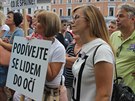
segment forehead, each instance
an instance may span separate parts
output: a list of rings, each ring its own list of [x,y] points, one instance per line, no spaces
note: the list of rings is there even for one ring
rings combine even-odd
[[[109,26],[115,26],[115,24],[111,23],[110,22]]]
[[[73,14],[74,15],[78,14],[79,15],[83,15],[83,10],[80,8],[76,10],[75,11]]]
[[[122,9],[118,9],[117,14],[118,15],[127,15],[128,13],[126,10]]]
[[[12,17],[13,17],[13,13],[9,13],[9,14],[6,15]]]

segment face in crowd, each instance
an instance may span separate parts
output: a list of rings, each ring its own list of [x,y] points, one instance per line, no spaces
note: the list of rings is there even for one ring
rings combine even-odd
[[[110,21],[108,28],[109,33],[110,35],[117,30],[116,21],[117,20],[114,20]]]
[[[60,30],[61,24],[59,16],[55,13],[50,11],[44,11],[40,12],[37,16],[35,26],[35,31],[40,34],[44,37],[52,37],[56,35]]]
[[[119,7],[118,6],[118,11],[116,17],[116,21],[117,29],[121,30],[125,30],[123,29],[130,27],[128,28],[135,27],[135,7],[134,7],[127,5],[123,5]]]
[[[61,33],[64,33],[67,29],[67,23],[68,25],[67,20],[61,20]]]
[[[17,27],[22,23],[23,19],[23,17],[21,13],[17,12],[10,11],[10,13],[9,11],[7,15],[6,22],[5,23],[9,26],[15,25]]]
[[[72,23],[72,30],[74,34],[76,34],[80,35],[81,38],[84,42],[85,40],[85,39],[97,37],[97,38],[101,38],[106,41],[108,42],[109,41],[108,37],[109,33],[108,35],[108,30],[103,16],[97,7],[96,7],[92,5],[82,5],[78,7],[73,10],[72,15],[73,15],[72,18],[73,18]]]
[[[35,26],[36,22],[37,15],[41,12],[46,10],[41,9],[40,10],[36,10],[34,11],[34,15],[32,17],[32,28],[35,29],[36,24]]]

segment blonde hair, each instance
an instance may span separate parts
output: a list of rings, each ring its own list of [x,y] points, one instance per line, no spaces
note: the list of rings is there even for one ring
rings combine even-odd
[[[79,5],[81,6],[77,6],[77,7],[73,9],[72,14],[73,15],[76,11],[76,10],[80,9],[82,10],[85,17],[89,25],[89,31],[91,32],[90,35],[91,36],[95,36],[95,37],[103,39],[105,41],[111,46],[111,43],[110,43],[108,30],[106,25],[105,20],[103,16],[99,10],[98,8],[93,5]]]
[[[61,24],[59,16],[55,13],[51,11],[43,11],[37,15],[37,21],[39,21],[39,23],[43,26],[45,30],[44,31],[44,36],[47,37],[51,37],[56,35],[60,30]]]
[[[43,9],[38,9],[34,11],[34,15],[35,13],[39,13],[46,10]]]
[[[5,16],[3,12],[1,10],[0,12],[0,25],[1,27],[4,23],[5,25]]]

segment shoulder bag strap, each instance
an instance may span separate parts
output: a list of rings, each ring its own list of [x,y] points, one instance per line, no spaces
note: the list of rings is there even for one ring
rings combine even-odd
[[[94,60],[96,53],[98,49],[102,44],[101,44],[97,46],[93,54],[93,66],[94,64]]]
[[[86,61],[88,57],[86,54],[84,57],[85,60],[81,66],[78,77],[77,88],[77,97],[76,95],[77,98],[75,100],[74,95],[74,88],[73,91],[73,97],[72,97],[74,101],[80,101],[80,98],[81,86],[82,75]],[[93,65],[94,63],[94,58],[98,48],[103,44],[101,44],[97,46],[93,54]],[[79,54],[79,57],[83,57],[81,55],[83,54]]]

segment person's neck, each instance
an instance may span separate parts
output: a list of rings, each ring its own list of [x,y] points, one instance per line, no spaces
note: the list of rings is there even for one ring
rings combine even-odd
[[[129,27],[131,28],[126,28],[122,30],[120,30],[122,34],[122,37],[124,40],[128,38],[133,32],[135,30],[134,27]]]
[[[64,37],[66,32],[67,31],[62,31],[64,30],[60,31],[60,32]]]
[[[82,42],[80,41],[76,41],[76,45],[79,47],[82,47]],[[80,38],[80,40],[81,40],[81,39]]]
[[[89,36],[91,37],[86,37],[83,39],[82,40],[82,44],[85,44],[97,38],[94,36]]]
[[[17,27],[15,26],[10,26],[10,32],[13,33]]]

